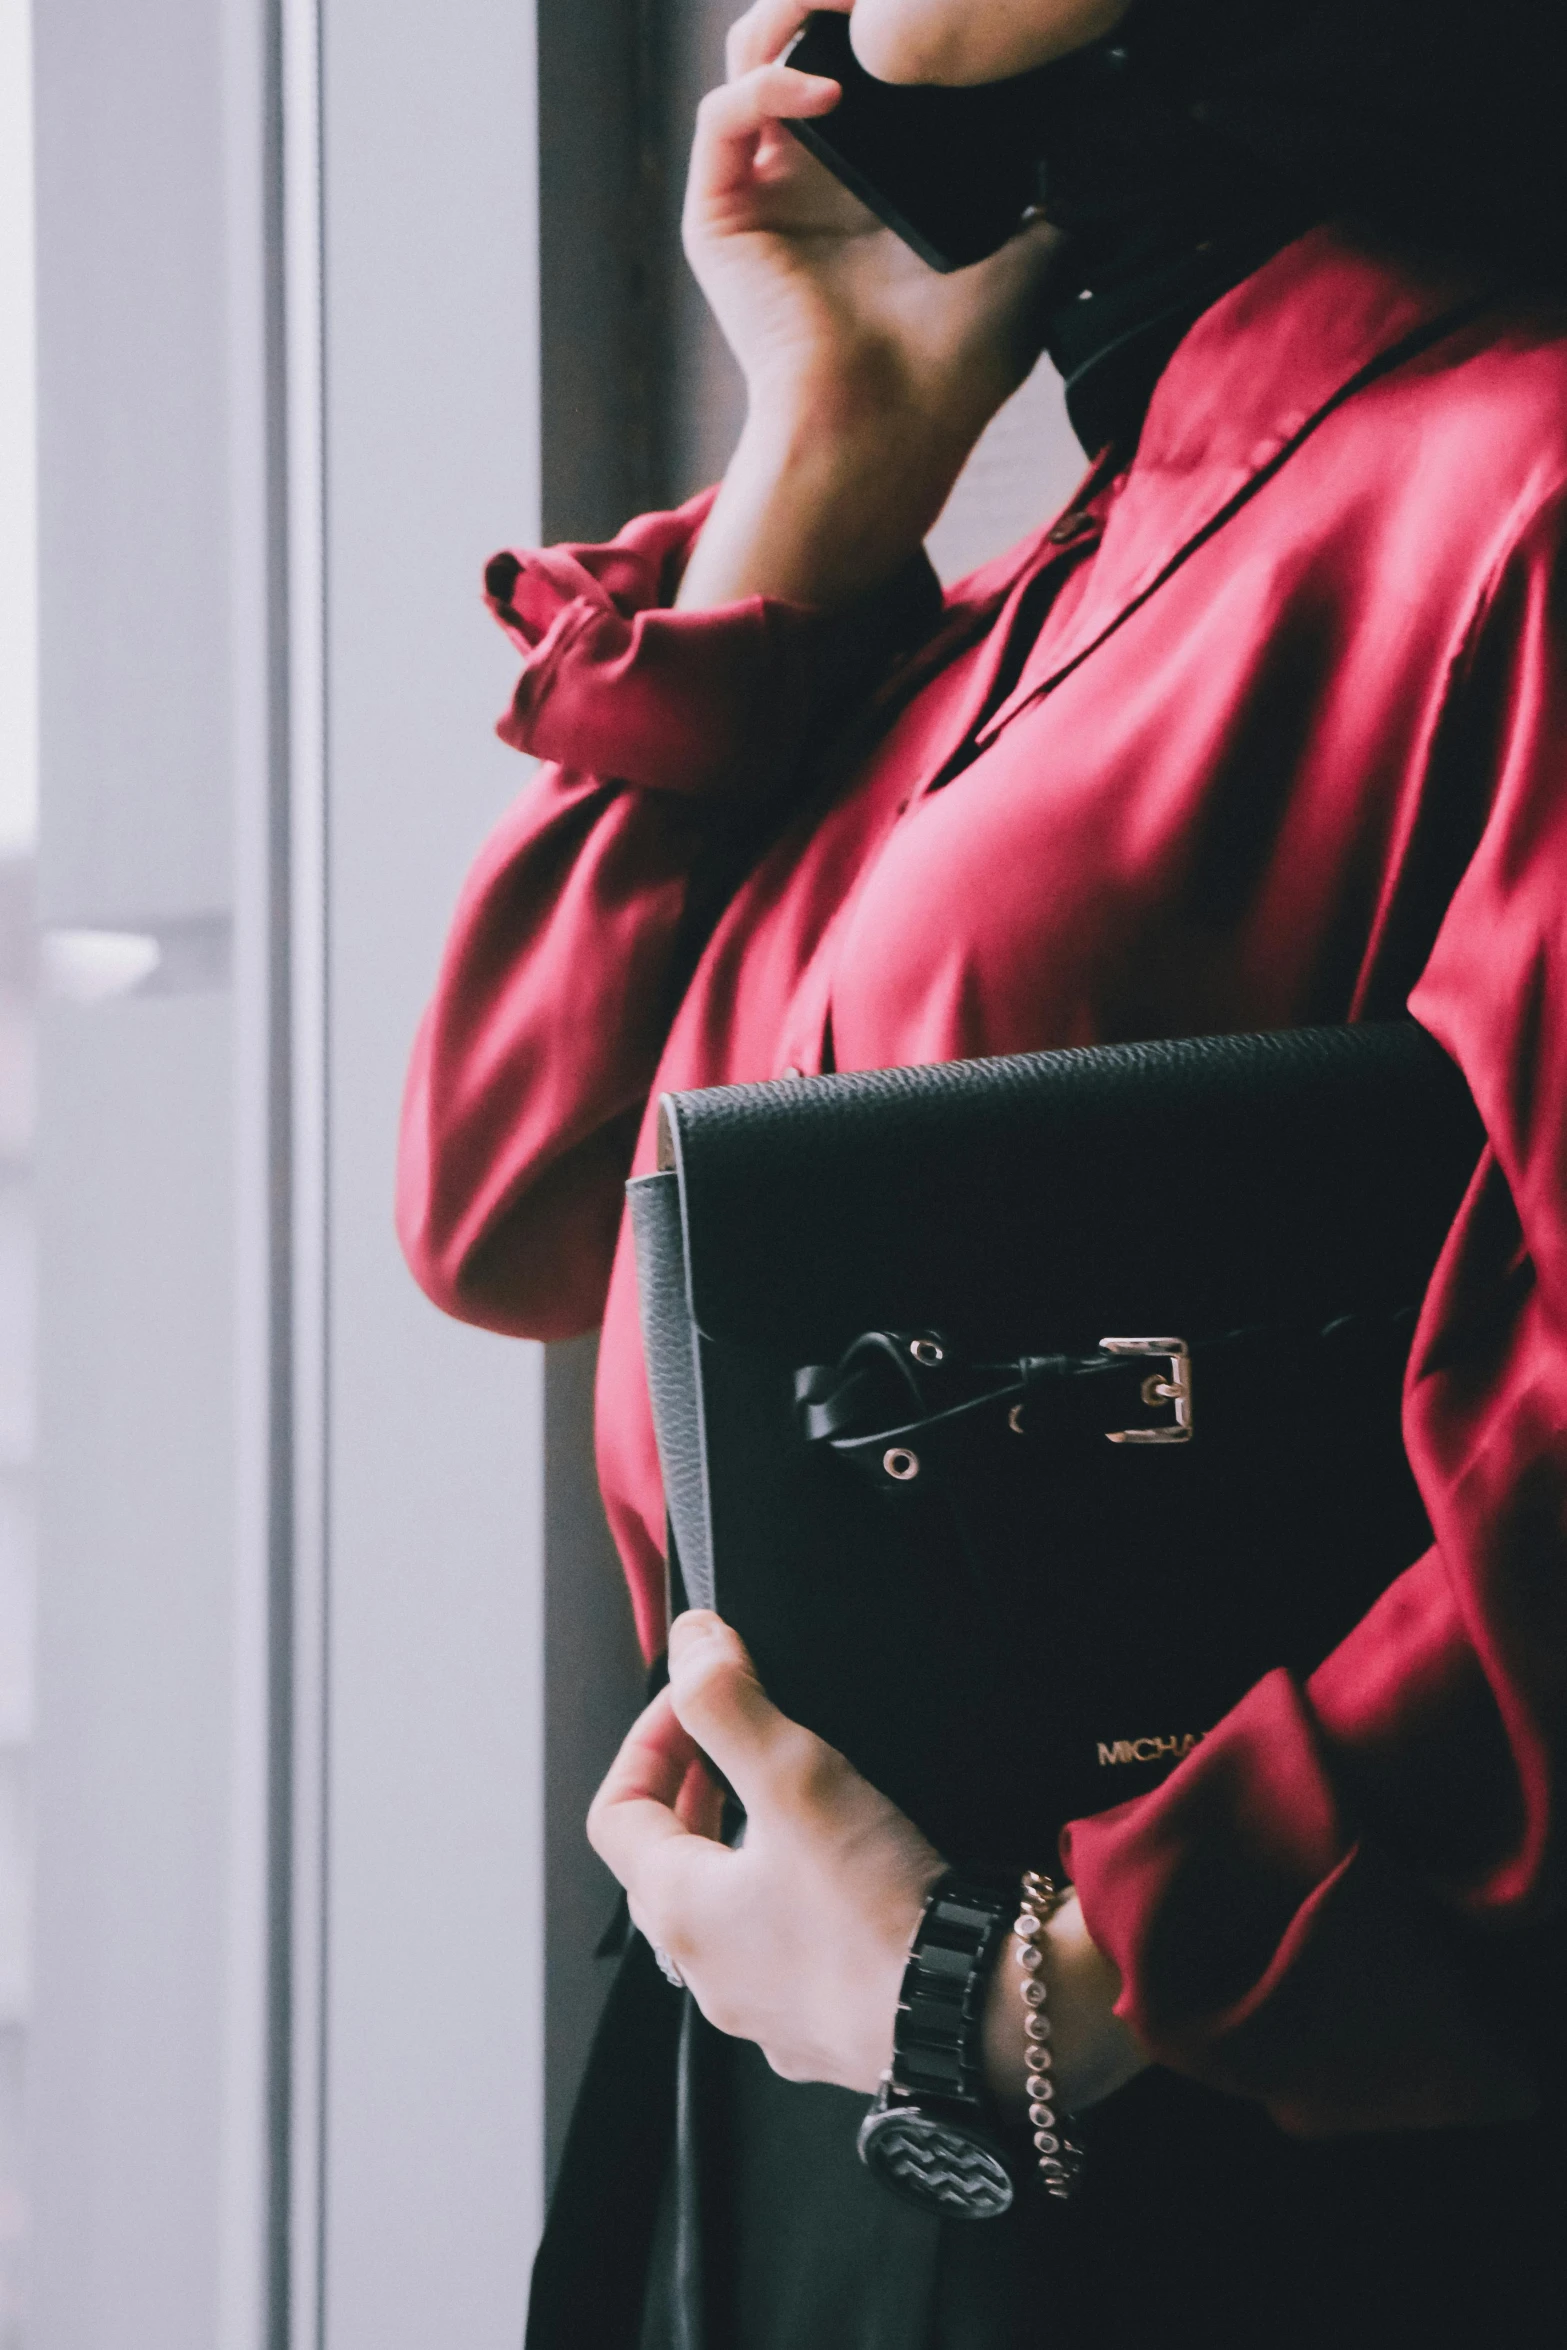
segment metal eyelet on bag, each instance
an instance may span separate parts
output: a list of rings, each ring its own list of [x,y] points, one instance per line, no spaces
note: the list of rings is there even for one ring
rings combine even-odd
[[[945,1360],[945,1351],[937,1342],[928,1338],[915,1338],[910,1342],[908,1351],[915,1361],[925,1367],[934,1367]]]
[[[903,1447],[891,1447],[884,1453],[882,1463],[883,1471],[891,1478],[900,1482],[908,1482],[918,1477],[921,1465],[917,1454]]]

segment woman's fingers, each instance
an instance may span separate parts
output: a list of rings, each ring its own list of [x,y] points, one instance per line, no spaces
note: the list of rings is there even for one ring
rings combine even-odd
[[[695,1610],[676,1619],[670,1634],[670,1692],[678,1719],[731,1785],[749,1812],[791,1797],[816,1758],[830,1753],[813,1735],[779,1711],[762,1688],[742,1641],[718,1616]]]
[[[693,1937],[716,1889],[711,1872],[731,1865],[733,1857],[716,1840],[723,1800],[675,1713],[667,1688],[653,1701],[630,1731],[589,1811],[589,1841],[626,1890],[633,1923],[683,1965],[688,1964]]]
[[[758,0],[730,27],[726,40],[726,69],[731,81],[777,58],[813,11],[812,0]],[[815,7],[839,13],[849,13],[854,0],[814,0]]]
[[[588,1840],[628,1892],[658,1846],[691,1834],[675,1810],[688,1776],[698,1759],[694,1742],[677,1718],[667,1687],[645,1710],[628,1733],[590,1808],[587,1824]]]
[[[686,197],[685,227],[688,238],[704,226],[730,231],[755,225],[750,214],[762,183],[773,176],[780,142],[791,145],[777,127],[782,121],[829,113],[840,99],[838,83],[772,63],[709,92],[699,104]]]
[[[724,1792],[714,1778],[705,1761],[699,1759],[690,1766],[675,1805],[676,1815],[695,1837],[718,1841],[722,1831]]]
[[[767,63],[706,93],[698,108],[696,150],[750,152],[757,138],[774,122],[830,112],[840,99],[840,84],[826,77],[803,73],[785,64]]]

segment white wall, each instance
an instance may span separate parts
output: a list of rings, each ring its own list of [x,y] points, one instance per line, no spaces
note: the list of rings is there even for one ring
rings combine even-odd
[[[1088,466],[1067,418],[1060,378],[1046,359],[991,422],[975,449],[927,543],[931,558],[941,578],[951,582],[1005,550],[1065,505]]]
[[[31,1975],[31,1752],[33,1709],[32,1299],[34,1246],[30,1172],[32,1024],[30,983],[31,849],[36,809],[36,667],[30,15],[27,0],[0,0],[0,2350],[16,2350],[22,2337],[28,2228],[24,2104]]]
[[[480,567],[494,547],[537,531],[536,215],[531,11],[516,0],[325,0],[322,4],[329,1195],[329,1776],[327,1896],[325,2339],[331,2350],[516,2350],[542,2193],[542,1365],[538,1351],[456,1327],[424,1303],[400,1263],[391,1228],[392,1155],[406,1054],[463,870],[526,772],[490,731],[510,695],[515,663],[480,603]]]
[[[32,990],[30,858],[0,856],[0,2350],[21,2350],[25,2317],[28,2222],[25,2099],[32,1970],[31,1868],[35,1578],[34,1303],[36,1245],[32,1172],[34,1012]]]
[[[219,953],[191,991],[47,1008],[40,1087],[40,1554],[36,1987],[30,2089],[35,2230],[32,2350],[248,2350],[261,2328],[225,2340],[219,2320],[230,2173],[226,2108],[247,2086],[224,2072],[237,1847],[231,1810],[236,1689],[234,1060],[232,1010]],[[195,925],[222,942],[234,902],[230,844],[244,700],[232,639],[237,422],[229,371],[224,19],[210,0],[147,0],[132,14],[106,0],[52,0],[36,17],[40,428],[41,882],[43,919],[61,930]],[[251,2047],[249,2114],[258,2122],[261,2049]]]
[[[33,251],[30,0],[0,0],[0,856],[31,844],[36,818],[36,638],[35,581]]]
[[[54,1009],[45,1033],[41,1167],[43,1270],[42,1562],[39,1635],[39,1931],[31,2099],[36,2218],[32,2350],[207,2350],[217,2340],[230,1724],[231,1460],[227,1416],[231,1234],[228,1211],[227,1003],[214,997]]]

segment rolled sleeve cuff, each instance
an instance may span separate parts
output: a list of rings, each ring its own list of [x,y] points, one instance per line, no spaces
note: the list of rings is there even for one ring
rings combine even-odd
[[[1498,1978],[1507,1954],[1467,1934],[1412,1874],[1343,1815],[1307,1693],[1283,1670],[1261,1681],[1156,1793],[1068,1826],[1062,1857],[1077,1886],[1089,1931],[1123,1976],[1117,2011],[1155,2060],[1213,2087],[1261,2102],[1290,2134],[1309,2137],[1496,2121],[1531,2110],[1535,2077],[1524,2046],[1510,2037],[1509,2004]]]
[[[941,612],[941,590],[925,557],[914,559],[881,591],[829,614],[761,596],[706,611],[671,609],[688,556],[712,503],[709,493],[675,512],[640,519],[606,547],[567,546],[495,556],[486,568],[489,606],[525,658],[516,694],[497,731],[512,746],[575,770],[658,791],[746,800],[766,796],[903,652],[923,641]]]

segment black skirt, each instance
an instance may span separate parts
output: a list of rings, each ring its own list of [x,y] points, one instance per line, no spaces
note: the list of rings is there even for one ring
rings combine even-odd
[[[640,1938],[632,1938],[591,2057],[535,2271],[527,2350],[1174,2350],[1189,2343],[1211,2350],[1471,2350],[1493,2341],[1521,2350],[1558,2343],[1567,2307],[1567,2138],[1554,2111],[1527,2125],[1296,2144],[1255,2109],[1152,2069],[1079,2122],[1090,2160],[1080,2194],[1064,2208],[1030,2192],[1000,2221],[942,2221],[892,2199],[857,2162],[854,2138],[867,2101],[844,2091],[783,2083],[750,2045],[722,2039],[658,1975]]]

